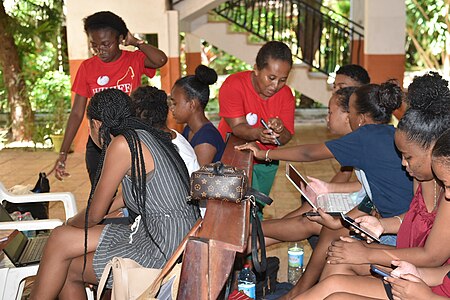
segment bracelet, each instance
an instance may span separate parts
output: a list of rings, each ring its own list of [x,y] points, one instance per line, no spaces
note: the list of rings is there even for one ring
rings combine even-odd
[[[271,150],[272,149],[268,149],[265,154],[265,161],[268,162],[272,162],[272,159],[269,158],[269,153]]]
[[[141,45],[147,43],[143,40],[139,40],[136,42],[136,46],[138,49]]]
[[[403,221],[401,217],[397,215],[393,217],[397,218],[399,220],[400,224],[401,225]]]
[[[61,151],[60,150],[59,155],[61,155],[66,156],[67,154],[67,152]]]

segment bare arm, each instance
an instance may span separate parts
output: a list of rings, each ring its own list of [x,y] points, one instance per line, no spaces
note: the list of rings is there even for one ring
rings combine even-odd
[[[251,150],[256,158],[261,160],[265,160],[267,153],[268,158],[274,160],[280,160],[300,162],[305,162],[321,160],[325,159],[334,158],[333,154],[329,150],[324,143],[316,144],[312,144],[300,145],[291,147],[274,149],[269,151],[269,153],[265,150],[261,150],[253,143],[236,146],[236,149],[241,150]]]
[[[85,113],[87,98],[78,94],[75,94],[73,105],[70,113],[65,132],[63,142],[60,149],[60,155],[55,163],[54,167],[49,173],[53,172],[55,169],[55,177],[60,180],[69,174],[65,172],[65,162],[67,158],[67,154],[83,119]]]
[[[227,123],[230,127],[234,135],[238,137],[247,141],[260,141],[264,143],[270,143],[275,144],[274,138],[270,135],[269,131],[261,127],[254,128],[247,123],[245,117],[239,117],[237,118],[224,118]]]
[[[450,201],[442,200],[440,204],[436,218],[430,233],[424,246],[420,247],[401,249],[395,249],[387,251],[369,251],[367,257],[370,263],[377,263],[385,265],[390,263],[393,259],[407,261],[420,267],[424,266],[429,267],[434,267],[442,265],[447,260],[450,255],[450,236],[448,226],[448,221],[450,218]]]
[[[142,43],[129,32],[128,33],[125,41],[125,45],[132,45],[138,48],[147,56],[144,63],[145,67],[154,69],[162,67],[166,64],[168,59],[165,53],[159,49],[151,45],[146,43]]]
[[[336,183],[349,182],[353,173],[353,168],[351,167],[341,167],[340,171],[336,173],[334,177],[332,178],[330,182]]]
[[[92,198],[88,218],[88,228],[97,225],[108,213],[114,200],[114,195],[121,181],[129,169],[131,164],[131,157],[129,148],[124,136],[119,136],[114,138],[108,148],[105,156],[105,160],[101,175]],[[82,211],[69,220],[68,224],[80,228],[84,228],[85,218],[85,211]]]
[[[199,165],[202,166],[213,162],[214,156],[216,155],[217,149],[213,146],[212,145],[207,143],[203,143],[198,145],[194,147],[195,154],[196,154]]]

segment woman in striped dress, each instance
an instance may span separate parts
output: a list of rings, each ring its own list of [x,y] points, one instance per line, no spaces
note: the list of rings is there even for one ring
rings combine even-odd
[[[92,98],[87,110],[87,115],[90,122],[90,136],[103,149],[96,182],[92,189],[87,208],[53,231],[44,251],[37,277],[32,292],[31,299],[85,299],[84,283],[97,284],[106,263],[115,256],[131,258],[145,267],[161,268],[170,257],[178,245],[194,224],[199,216],[198,207],[188,203],[189,179],[186,167],[172,143],[168,134],[150,127],[132,115],[129,96],[119,90],[109,89],[98,93]],[[118,224],[98,225],[107,213],[125,206],[138,215],[133,225]],[[123,196],[114,196],[117,188],[122,181]],[[111,287],[112,278],[108,278],[108,286]]]

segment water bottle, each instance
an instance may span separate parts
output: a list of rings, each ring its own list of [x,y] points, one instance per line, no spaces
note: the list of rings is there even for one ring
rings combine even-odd
[[[10,215],[12,219],[12,220],[16,221],[20,221],[22,218],[22,214],[18,211],[14,211],[14,212],[10,214]]]
[[[256,275],[253,273],[248,264],[246,264],[239,274],[238,279],[238,291],[243,293],[249,297],[253,299],[256,299]]]
[[[303,261],[304,253],[303,248],[296,243],[295,242],[294,246],[288,248],[288,282],[294,285],[295,285],[303,273]]]
[[[30,220],[34,220],[30,212],[25,212],[22,216],[21,220],[27,221]],[[36,236],[36,231],[34,230],[30,230],[26,231],[23,231],[23,232],[28,238],[32,238]]]

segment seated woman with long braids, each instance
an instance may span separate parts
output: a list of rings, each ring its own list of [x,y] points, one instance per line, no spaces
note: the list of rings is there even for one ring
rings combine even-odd
[[[87,110],[90,127],[90,134],[93,140],[103,150],[97,174],[86,209],[67,221],[66,224],[53,230],[44,252],[30,299],[86,299],[84,283],[97,284],[106,263],[115,256],[129,258],[146,267],[161,268],[199,217],[198,207],[188,203],[189,179],[186,167],[167,133],[154,129],[132,115],[130,97],[121,91],[114,89],[109,89],[93,95]],[[121,224],[97,225],[107,213],[124,206],[138,215],[133,226]],[[120,182],[123,187],[123,201],[115,200],[114,195]],[[112,283],[111,276],[108,281],[108,288]]]

